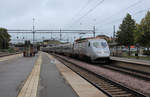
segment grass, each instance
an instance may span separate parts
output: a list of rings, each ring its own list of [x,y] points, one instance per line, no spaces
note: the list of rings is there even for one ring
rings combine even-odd
[[[120,57],[123,57],[131,59],[134,58],[132,59],[137,59],[146,60],[150,60],[150,56],[138,56],[138,57],[133,55],[135,55],[135,52],[131,52],[131,57],[130,55],[129,57],[127,52],[125,52],[121,54],[123,55]]]
[[[135,56],[123,56],[123,57],[128,58],[132,59],[130,58],[137,59],[146,60],[150,60],[150,55],[149,57],[147,56],[148,57],[142,56],[137,56],[139,57]]]
[[[135,56],[135,52],[131,52],[131,56],[128,56],[128,52],[122,52],[120,57],[132,59],[136,59],[145,60],[150,60],[150,56],[137,56],[139,57]]]

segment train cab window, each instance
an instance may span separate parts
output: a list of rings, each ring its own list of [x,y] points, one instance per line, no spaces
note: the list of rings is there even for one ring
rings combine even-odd
[[[106,48],[107,47],[107,43],[105,42],[94,42],[93,45],[94,47],[99,48]]]
[[[105,42],[101,42],[101,46],[104,48],[108,47],[107,46],[107,43]]]
[[[93,45],[94,47],[99,48],[100,48],[100,46],[99,42],[94,42]]]

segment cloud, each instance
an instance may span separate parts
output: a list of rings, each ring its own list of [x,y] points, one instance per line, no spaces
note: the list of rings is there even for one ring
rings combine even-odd
[[[140,0],[132,0],[134,1],[128,0],[106,0],[99,6],[97,8],[82,19],[78,21],[75,21],[83,15],[91,8],[99,2],[99,0],[91,0],[93,1],[87,0],[0,0],[1,7],[0,10],[0,25],[9,29],[32,29],[32,19],[34,16],[35,20],[36,29],[58,29],[62,28],[63,29],[92,29],[92,25],[96,25],[97,33],[98,31],[100,35],[103,31],[103,33],[108,35],[112,35],[113,29],[113,25],[117,25],[116,26],[117,29],[118,27],[121,22],[123,17],[128,13],[129,13],[134,16],[132,17],[139,22],[144,16],[147,10],[145,10],[145,12],[134,15],[133,14],[141,10],[149,8],[150,0],[141,0],[141,2],[135,5],[132,4],[136,3]],[[131,5],[133,5],[130,9],[127,7]],[[83,6],[85,6],[85,7],[82,11]],[[87,1],[91,1],[88,4]]]

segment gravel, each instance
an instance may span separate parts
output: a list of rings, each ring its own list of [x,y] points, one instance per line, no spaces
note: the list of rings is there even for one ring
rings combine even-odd
[[[67,60],[69,60],[78,65],[83,67],[96,73],[100,75],[102,75],[114,81],[121,83],[123,85],[138,91],[148,95],[150,96],[150,81],[146,81],[141,79],[138,79],[134,77],[124,74],[122,74],[122,73],[107,69],[96,65],[92,65],[87,63],[75,60],[76,59],[67,58]]]

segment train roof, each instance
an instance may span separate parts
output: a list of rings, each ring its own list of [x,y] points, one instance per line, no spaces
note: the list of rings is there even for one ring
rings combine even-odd
[[[75,40],[75,42],[79,43],[84,42],[90,40],[96,40],[101,39],[106,40],[102,38],[96,38],[98,37],[94,38],[96,37],[90,37],[88,38],[83,38]]]

